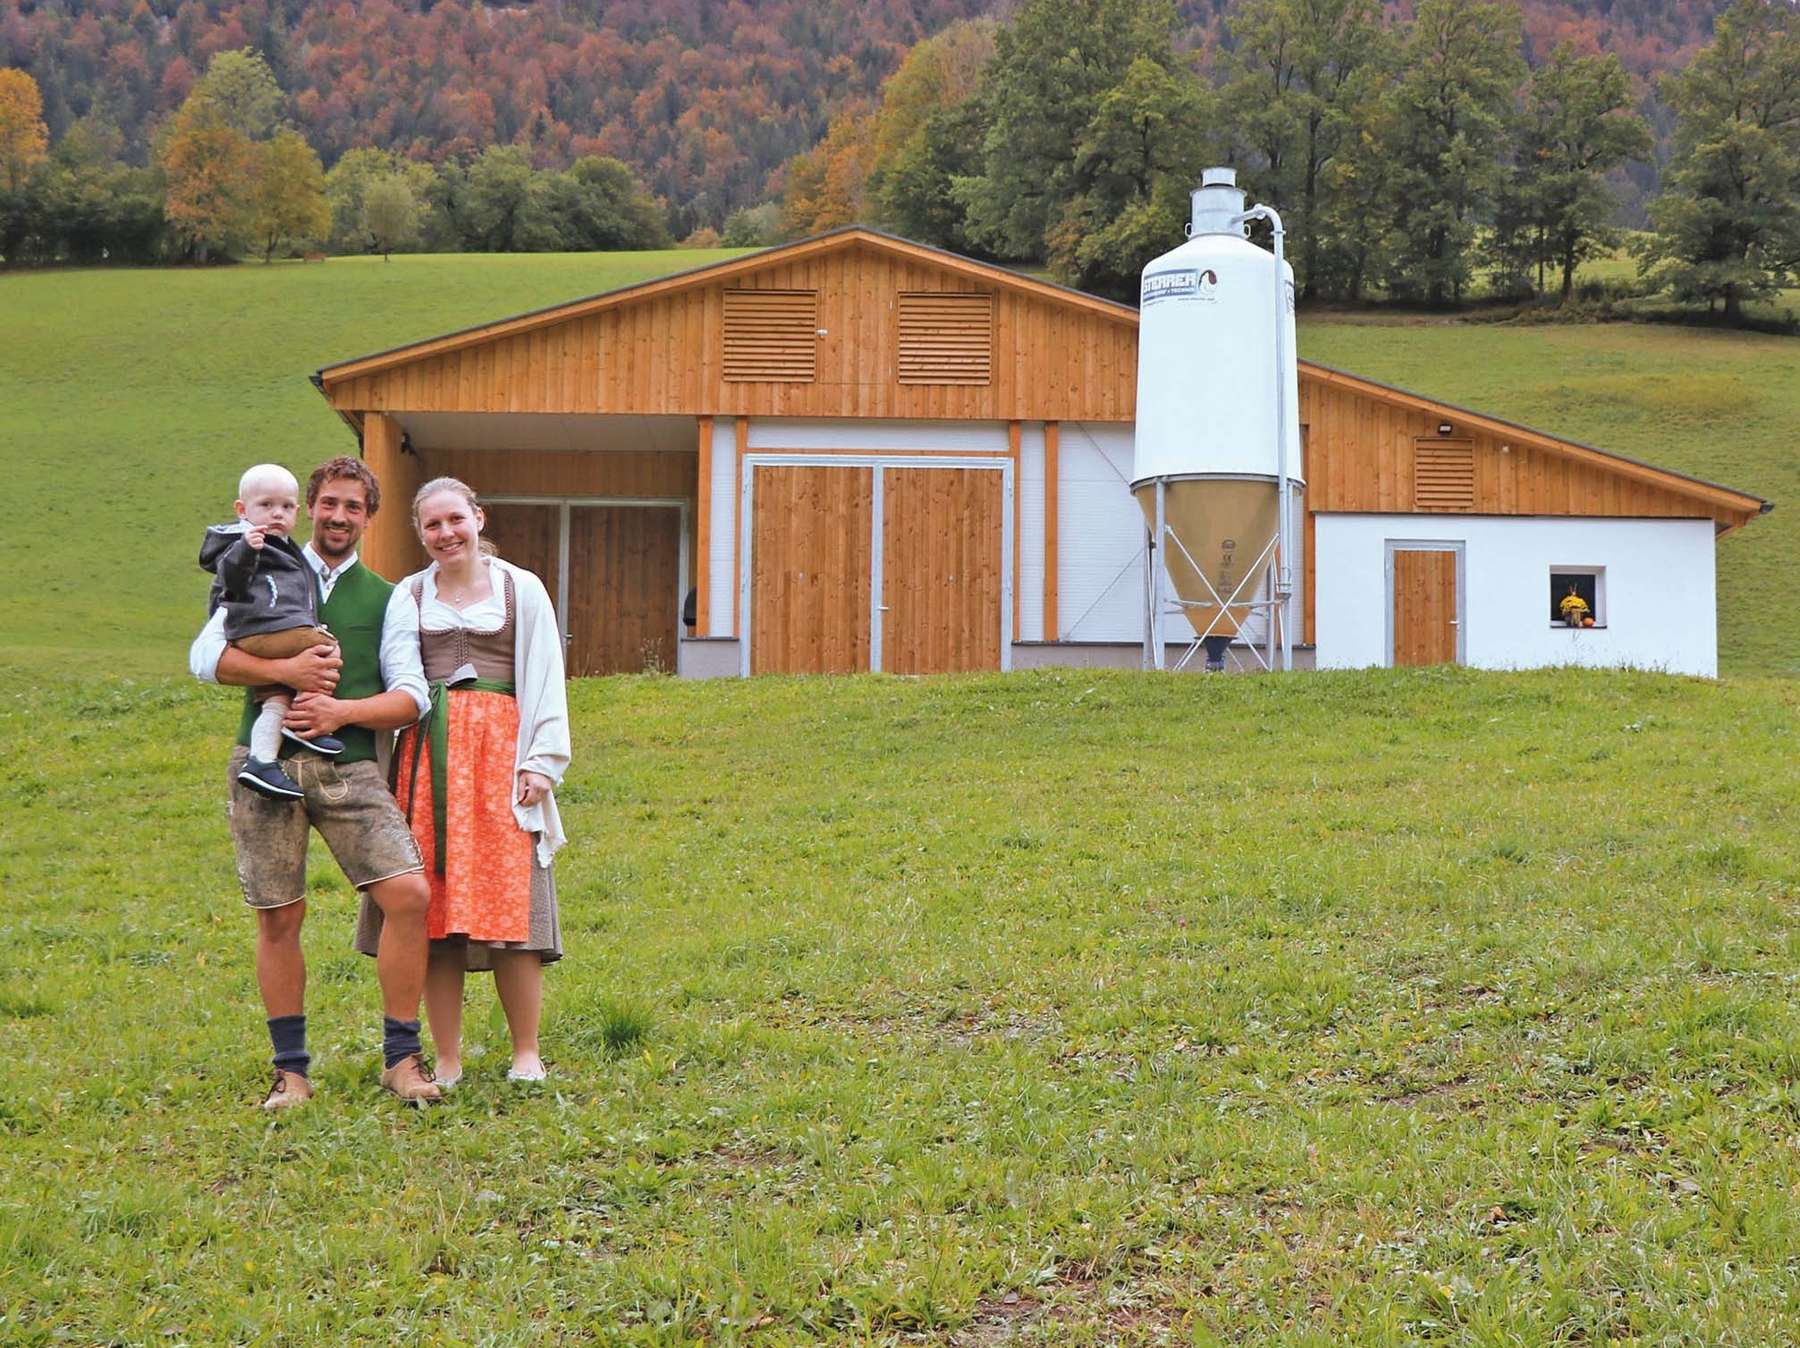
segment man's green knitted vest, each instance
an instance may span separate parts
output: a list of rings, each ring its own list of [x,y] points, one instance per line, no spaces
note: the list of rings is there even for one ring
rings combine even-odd
[[[379,664],[381,629],[393,584],[357,561],[340,575],[320,612],[321,620],[339,640],[343,662],[334,696],[349,701],[374,696],[384,691]],[[345,743],[345,750],[335,761],[342,763],[375,760],[375,733],[367,727],[346,725],[334,733]],[[237,743],[248,746],[258,709],[253,698],[247,695]]]

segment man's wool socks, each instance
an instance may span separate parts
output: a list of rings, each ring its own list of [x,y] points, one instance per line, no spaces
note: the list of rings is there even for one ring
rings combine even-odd
[[[278,1069],[294,1073],[304,1077],[308,1074],[311,1059],[306,1047],[306,1018],[304,1014],[270,1017],[267,1023],[273,1050],[273,1065]]]
[[[417,1020],[401,1020],[384,1015],[384,1067],[391,1068],[408,1056],[422,1054],[421,1033],[421,1022]]]

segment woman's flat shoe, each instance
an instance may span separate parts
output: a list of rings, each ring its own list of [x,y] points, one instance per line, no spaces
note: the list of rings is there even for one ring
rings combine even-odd
[[[547,1072],[545,1068],[540,1067],[536,1069],[526,1070],[510,1068],[507,1073],[507,1080],[514,1082],[535,1083],[541,1083],[547,1079]]]

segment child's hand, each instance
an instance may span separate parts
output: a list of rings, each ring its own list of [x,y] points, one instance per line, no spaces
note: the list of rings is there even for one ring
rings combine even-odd
[[[261,525],[250,524],[244,533],[243,538],[247,545],[254,549],[259,550],[264,547],[266,531]]]

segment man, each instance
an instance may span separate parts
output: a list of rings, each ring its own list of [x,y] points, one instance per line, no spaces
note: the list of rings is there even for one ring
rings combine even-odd
[[[338,457],[318,466],[307,483],[306,502],[314,533],[302,554],[318,579],[321,621],[339,640],[286,659],[262,659],[225,644],[221,611],[215,614],[190,648],[190,670],[200,680],[245,686],[281,684],[297,690],[287,724],[300,735],[334,734],[346,744],[335,760],[301,751],[284,764],[305,793],[300,801],[273,800],[252,792],[238,780],[257,707],[249,697],[229,772],[231,829],[242,889],[257,918],[256,969],[274,1053],[275,1079],[262,1108],[279,1111],[311,1099],[304,1008],[305,970],[300,935],[305,913],[305,861],[308,825],[318,829],[347,877],[380,907],[385,920],[376,963],[384,1010],[382,1087],[414,1104],[439,1100],[441,1093],[422,1064],[419,1016],[428,952],[425,918],[428,896],[421,857],[376,760],[389,732],[415,722],[430,706],[422,670],[383,641],[382,624],[392,584],[360,564],[355,549],[380,503],[379,484],[367,466],[354,457]]]

